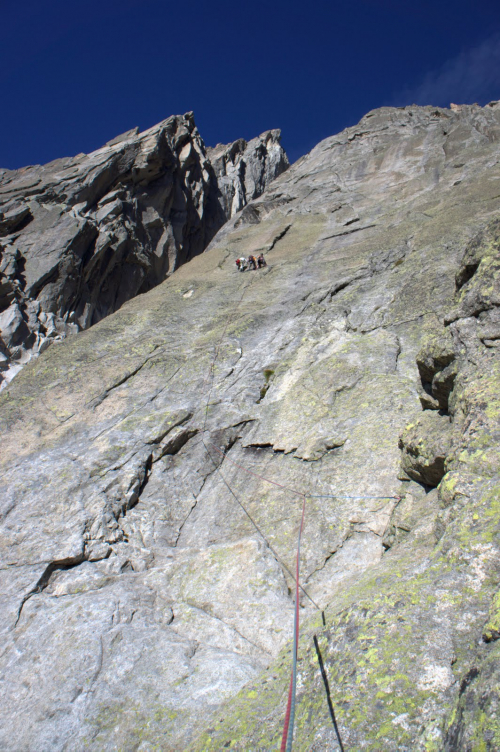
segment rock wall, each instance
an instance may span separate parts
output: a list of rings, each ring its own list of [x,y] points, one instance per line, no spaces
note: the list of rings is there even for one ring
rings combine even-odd
[[[228,145],[219,144],[214,148],[208,148],[207,154],[214,169],[220,191],[219,202],[223,215],[229,219],[246,206],[248,202],[259,197],[274,179],[288,168],[289,164],[285,153],[280,145],[280,130],[272,130],[265,133],[247,143],[243,138]]]
[[[500,740],[500,400],[500,218],[496,218],[470,242],[456,268],[455,294],[442,315],[423,322],[421,346],[415,358],[420,376],[416,384],[421,404],[400,433],[401,460],[399,498],[379,531],[385,553],[379,564],[348,582],[327,605],[322,618],[312,617],[304,627],[301,639],[295,740],[298,749],[340,749],[339,737],[344,749],[435,750],[450,752],[499,748]],[[213,724],[193,748],[197,750],[215,750],[229,745],[237,749],[278,748],[283,725],[284,693],[290,669],[290,649],[286,649],[266,672],[220,709],[221,721]],[[319,667],[318,653],[326,669],[338,731],[334,728]],[[353,518],[353,532],[360,522]],[[345,569],[353,571],[353,561]]]
[[[270,131],[249,144],[239,141],[225,149],[236,157],[241,168],[220,180],[222,155],[214,169],[190,112],[182,117],[172,117],[140,135],[137,128],[120,136],[93,153],[14,171],[0,170],[0,384],[11,379],[30,358],[71,333],[87,328],[119,308],[124,302],[162,282],[176,267],[202,252],[232,212],[225,196],[237,192],[239,210],[249,198],[258,197],[269,183],[289,165],[279,142],[279,131]],[[247,176],[243,183],[240,172],[246,169]]]
[[[279,748],[290,674],[294,557],[303,496],[307,499],[301,561],[301,635],[294,749],[320,751],[340,748],[329,712],[313,637],[324,662],[344,749],[439,750],[498,749],[500,526],[499,434],[500,106],[485,107],[380,109],[368,114],[358,125],[324,141],[227,222],[205,251],[177,269],[167,280],[77,336],[70,337],[28,364],[0,396],[1,468],[4,487],[1,510],[0,627],[2,631],[0,748],[7,750],[251,750]],[[235,258],[264,250],[269,265],[263,270],[237,273]]]

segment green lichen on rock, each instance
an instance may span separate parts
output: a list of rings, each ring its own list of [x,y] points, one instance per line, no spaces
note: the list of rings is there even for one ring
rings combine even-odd
[[[432,752],[498,748],[498,640],[484,641],[485,625],[496,631],[500,512],[500,378],[496,292],[497,229],[494,224],[471,243],[469,238],[498,213],[500,106],[455,110],[388,107],[370,114],[360,125],[319,145],[222,231],[209,250],[181,267],[160,286],[132,301],[87,331],[50,348],[18,375],[0,401],[2,478],[7,500],[0,539],[4,693],[0,714],[0,748],[107,749],[271,750],[279,748],[290,676],[295,554],[303,500],[307,503],[300,562],[301,583],[325,614],[326,624],[306,596],[302,595],[295,749],[323,752],[337,745],[312,637],[317,636],[345,749]],[[267,247],[267,269],[238,273],[233,259]],[[400,474],[400,433],[408,469]]]
[[[446,752],[455,752],[455,750],[477,750],[481,752],[492,752],[500,747],[500,646],[498,642],[493,647],[487,646],[485,650],[477,652],[470,662],[468,670],[463,676],[460,683],[457,702],[450,714],[445,730],[444,743],[442,749]]]
[[[399,444],[402,454],[401,466],[403,471],[411,478],[431,486],[437,486],[445,473],[445,462],[451,447],[451,425],[448,417],[439,415],[436,411],[427,411],[416,417],[414,421],[406,426],[400,437]]]
[[[317,618],[303,625],[300,651],[295,740],[299,749],[324,749],[335,744],[311,639],[314,631],[318,636],[330,682],[337,721],[346,748],[435,751],[464,749],[497,750],[500,741],[498,633],[500,626],[500,603],[497,589],[500,517],[500,488],[497,481],[500,453],[498,438],[500,381],[497,360],[484,350],[478,352],[475,336],[468,334],[465,348],[457,354],[452,345],[452,336],[440,333],[438,339],[430,337],[418,357],[431,363],[424,377],[431,379],[454,363],[456,380],[451,407],[451,418],[430,409],[416,416],[402,433],[403,468],[420,482],[438,486],[433,508],[422,508],[419,522],[400,501],[400,511],[393,514],[388,554],[378,566],[361,576],[351,587],[336,596],[335,605],[325,610],[328,628],[323,629]],[[196,749],[213,750],[229,746],[237,750],[277,748],[285,704],[286,662],[286,652],[260,679],[257,697],[250,701],[242,695],[231,703],[230,720],[214,727]],[[475,654],[474,644],[482,633],[485,646]],[[443,631],[442,624],[452,619],[454,628]],[[266,712],[266,730],[261,729],[259,719]],[[439,472],[434,472],[436,458],[440,458]],[[443,478],[446,460],[450,468]]]
[[[431,383],[436,373],[447,367],[456,357],[453,339],[450,333],[435,317],[427,321],[422,336],[422,343],[419,351],[416,357],[416,361],[422,381]]]
[[[317,633],[328,674],[336,716],[345,746],[357,748],[362,738],[365,749],[412,749],[439,750],[443,748],[447,715],[452,713],[457,678],[468,673],[469,638],[457,631],[452,638],[442,631],[440,624],[447,614],[461,613],[464,624],[472,618],[479,630],[493,582],[484,582],[482,592],[466,586],[468,578],[467,551],[479,553],[487,535],[484,529],[476,540],[471,529],[467,549],[463,546],[455,564],[450,556],[454,536],[450,530],[428,560],[421,541],[408,539],[374,571],[364,576],[338,599],[335,609],[326,609],[327,629],[322,628],[319,618],[303,625],[299,656],[299,684],[295,740],[299,749],[320,748],[333,744],[334,739],[318,665],[312,645],[312,634]],[[251,700],[243,693],[229,704],[224,722],[217,725],[194,749],[212,750],[221,749],[230,742],[234,749],[274,749],[278,739],[286,702],[289,651],[283,651],[281,657],[251,688],[259,694]],[[459,530],[472,515],[470,510],[464,510],[462,518],[453,525]],[[266,713],[266,728],[261,728],[260,719]],[[491,520],[491,528],[496,530],[499,522]],[[415,575],[414,569],[423,568],[423,573]]]
[[[483,640],[486,642],[490,642],[500,638],[500,590],[495,596],[491,604],[488,619],[483,629]]]

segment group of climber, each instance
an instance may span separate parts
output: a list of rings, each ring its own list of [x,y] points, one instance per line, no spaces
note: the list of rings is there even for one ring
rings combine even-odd
[[[235,262],[238,270],[242,272],[246,270],[255,270],[263,268],[267,266],[267,264],[263,254],[261,253],[256,259],[255,256],[251,255],[247,258],[243,257],[237,258]]]

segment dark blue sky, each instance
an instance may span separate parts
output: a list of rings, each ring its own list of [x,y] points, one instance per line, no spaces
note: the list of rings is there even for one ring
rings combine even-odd
[[[0,0],[0,56],[2,113],[0,120],[0,167],[15,168],[95,149],[113,137],[137,125],[143,130],[171,115],[192,111],[206,145],[252,137],[269,128],[281,127],[285,147],[293,161],[319,141],[353,124],[369,110],[384,104],[421,104],[448,105],[450,101],[482,103],[500,98],[500,3],[496,0],[313,0],[255,0],[249,5],[227,0],[204,1],[134,0]]]

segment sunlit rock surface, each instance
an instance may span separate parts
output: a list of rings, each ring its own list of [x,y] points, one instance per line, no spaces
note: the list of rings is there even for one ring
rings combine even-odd
[[[125,301],[156,286],[180,265],[203,251],[224,222],[251,199],[259,197],[272,180],[289,166],[279,142],[279,131],[269,131],[248,144],[241,140],[224,148],[238,164],[238,170],[221,169],[228,160],[221,156],[213,167],[191,113],[172,117],[140,134],[137,128],[122,134],[95,152],[13,171],[0,170],[0,389],[31,359],[53,343],[90,326],[119,308]],[[232,206],[225,196],[237,193]]]
[[[218,199],[224,216],[230,218],[242,209],[250,201],[259,197],[274,179],[289,167],[288,160],[280,144],[280,130],[271,130],[247,143],[243,138],[228,145],[218,144],[215,148],[207,148],[207,153],[216,175],[220,193]]]
[[[0,396],[2,448],[2,695],[0,748],[7,750],[279,750],[289,681],[293,602],[293,566],[303,496],[307,497],[301,561],[301,634],[295,740],[296,750],[338,749],[312,640],[317,635],[345,750],[498,750],[500,523],[499,443],[500,107],[381,109],[368,114],[358,125],[321,143],[226,224],[203,253],[177,269],[164,283],[132,300],[88,330],[54,345],[26,367]],[[269,264],[264,270],[238,273],[235,258],[262,250]]]

